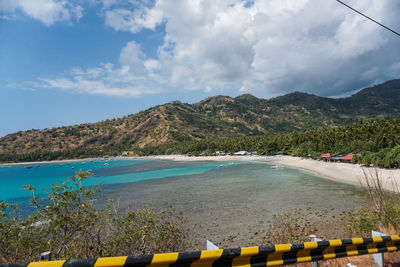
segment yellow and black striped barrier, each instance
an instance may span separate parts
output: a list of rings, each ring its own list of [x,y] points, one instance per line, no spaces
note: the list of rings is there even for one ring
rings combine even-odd
[[[27,264],[12,264],[0,265],[0,267],[258,267],[275,266],[315,261],[320,261],[329,259],[353,256],[377,253],[397,251],[400,250],[400,235],[389,236],[360,238],[329,240],[291,244],[284,244],[271,246],[249,247],[187,252],[154,254],[150,255],[111,257],[92,259],[67,260],[34,262]]]

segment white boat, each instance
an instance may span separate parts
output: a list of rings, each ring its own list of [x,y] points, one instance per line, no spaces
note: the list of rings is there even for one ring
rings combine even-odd
[[[270,167],[273,169],[279,169],[284,168],[284,166],[280,164],[276,164]]]

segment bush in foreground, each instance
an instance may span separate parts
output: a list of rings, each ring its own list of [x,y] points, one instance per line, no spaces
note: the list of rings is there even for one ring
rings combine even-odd
[[[46,191],[46,197],[42,198],[36,196],[34,188],[28,184],[25,188],[33,193],[31,203],[37,212],[25,218],[20,215],[18,206],[11,203],[0,202],[0,263],[29,262],[37,259],[39,254],[44,251],[51,251],[53,259],[84,258],[167,252],[182,250],[188,248],[187,237],[187,232],[184,228],[185,219],[180,215],[176,215],[172,208],[157,212],[151,207],[147,206],[137,210],[121,211],[115,201],[109,199],[102,209],[94,208],[94,202],[101,191],[98,186],[88,187],[81,183],[90,176],[90,172],[80,172],[59,184],[54,184],[52,188]]]

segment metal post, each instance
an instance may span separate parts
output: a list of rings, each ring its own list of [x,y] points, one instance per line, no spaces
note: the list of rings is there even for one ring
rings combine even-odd
[[[49,251],[45,252],[44,252],[40,254],[40,261],[50,261],[51,259],[51,252]]]
[[[315,242],[318,241],[323,241],[315,236],[317,235],[309,235],[311,241]],[[319,265],[317,261],[313,261],[312,263],[311,261],[311,267],[318,267]]]
[[[207,250],[215,250],[219,249],[218,245],[215,244],[208,240],[207,241]]]
[[[380,267],[383,267],[384,265],[384,253],[375,253],[377,254],[373,254],[374,260],[376,265]],[[372,229],[372,237],[383,236],[388,236],[390,235],[386,234],[380,232],[374,231]]]

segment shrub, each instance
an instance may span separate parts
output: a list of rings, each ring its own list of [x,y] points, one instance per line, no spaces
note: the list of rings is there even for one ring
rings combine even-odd
[[[42,251],[51,251],[53,259],[80,258],[93,258],[97,257],[165,252],[184,249],[188,247],[187,232],[184,227],[185,219],[171,208],[156,212],[152,207],[146,206],[141,209],[122,211],[114,200],[108,200],[106,205],[100,209],[95,207],[95,202],[101,191],[99,186],[88,187],[81,184],[89,177],[92,173],[80,171],[60,184],[54,184],[52,188],[46,191],[46,197],[42,198],[36,196],[34,187],[29,185],[25,188],[33,193],[31,203],[37,211],[26,218],[20,217],[18,206],[11,203],[0,202],[0,260],[11,263],[16,262],[27,262],[35,260]]]

